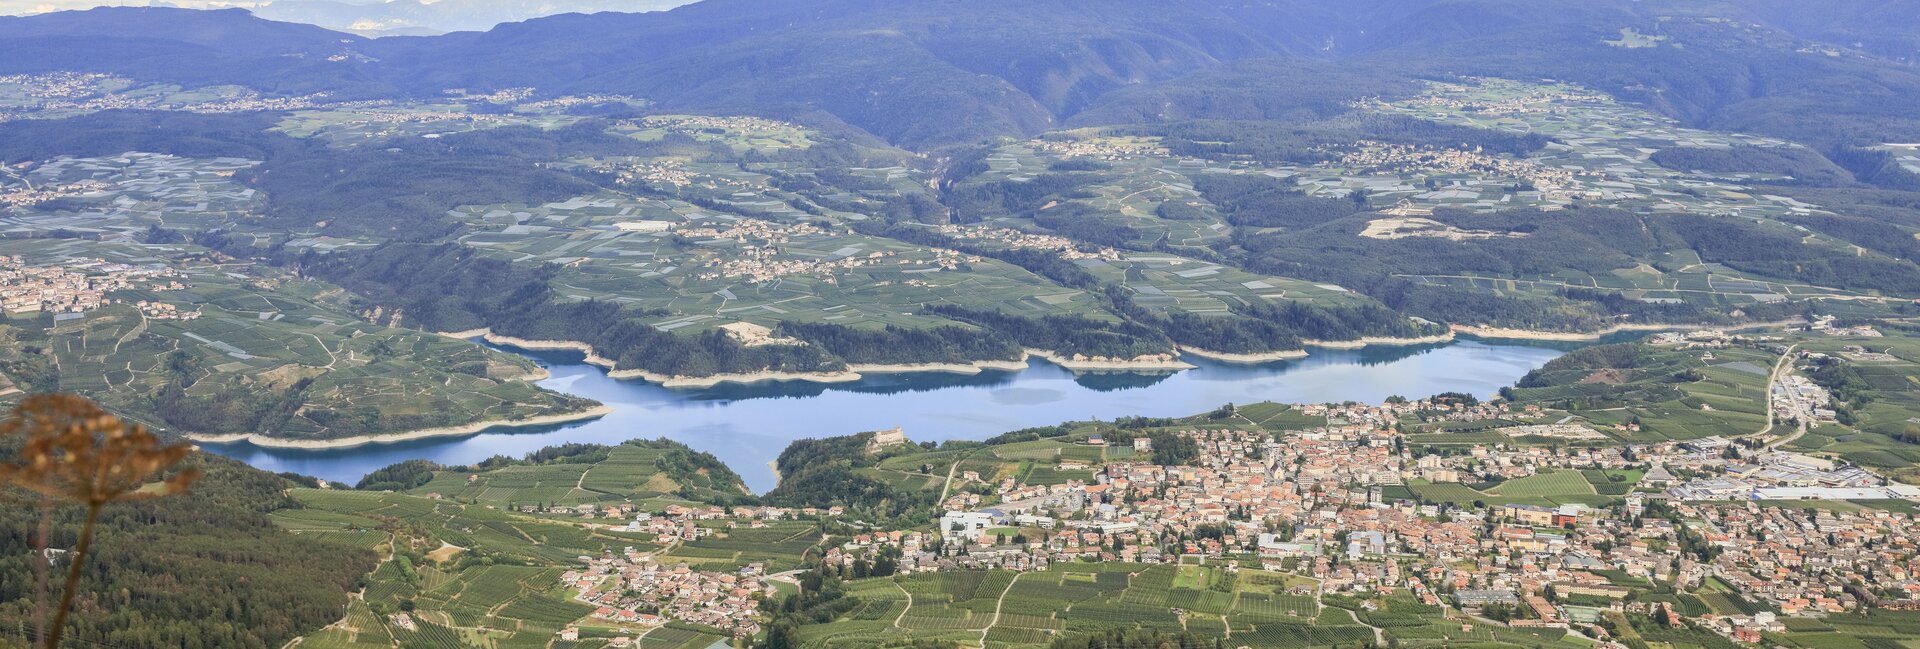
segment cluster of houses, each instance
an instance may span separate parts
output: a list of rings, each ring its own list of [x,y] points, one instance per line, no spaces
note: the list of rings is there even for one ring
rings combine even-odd
[[[1486,174],[1509,178],[1526,184],[1548,197],[1573,197],[1580,188],[1575,174],[1567,169],[1548,167],[1523,159],[1482,153],[1478,150],[1393,144],[1363,140],[1355,143],[1340,154],[1337,163],[1348,168],[1377,170],[1400,174]]]
[[[87,97],[96,94],[100,85],[115,79],[110,74],[61,71],[36,74],[0,75],[0,86],[17,86],[25,96],[37,99],[69,99]]]
[[[1157,141],[1144,139],[1103,138],[1071,139],[1043,138],[1033,140],[1032,144],[1037,151],[1064,157],[1086,157],[1109,161],[1119,161],[1165,154],[1165,150]]]
[[[658,563],[648,554],[628,548],[622,553],[580,558],[587,568],[562,573],[561,583],[580,592],[575,599],[594,606],[591,618],[641,626],[663,625],[669,618],[727,630],[738,636],[750,636],[759,632],[760,602],[776,592],[757,563],[729,572],[702,570],[683,562],[670,565]]]
[[[670,131],[691,134],[700,134],[722,131],[747,135],[768,134],[804,130],[793,123],[751,116],[683,115],[647,116],[641,120],[642,124],[649,127],[665,128]]]
[[[1460,83],[1435,83],[1439,89],[1456,94],[1434,93],[1402,102],[1407,104],[1443,110],[1479,113],[1487,115],[1516,115],[1532,113],[1557,113],[1569,110],[1568,105],[1575,104],[1612,102],[1611,98],[1603,94],[1582,91],[1562,86],[1542,86],[1529,88],[1524,92],[1494,99],[1464,98],[1456,95],[1467,91],[1473,86],[1496,80],[1480,78],[1466,78]],[[1377,104],[1379,100],[1367,100]]]
[[[1413,400],[1401,399],[1374,405],[1355,403],[1333,404],[1308,404],[1299,406],[1300,414],[1310,417],[1325,417],[1329,419],[1328,432],[1355,434],[1377,429],[1390,429],[1408,416],[1429,423],[1457,421],[1481,421],[1501,419],[1515,420],[1539,418],[1545,413],[1539,405],[1514,406],[1503,403],[1430,398]]]
[[[1722,330],[1714,329],[1704,329],[1688,331],[1664,332],[1656,333],[1647,339],[1650,344],[1665,346],[1676,346],[1686,349],[1722,349],[1738,342],[1745,342],[1746,338],[1736,334],[1730,334]]]
[[[265,97],[253,92],[229,93],[212,98],[193,96],[191,100],[169,102],[167,93],[145,92],[124,92],[133,82],[106,74],[63,71],[37,74],[0,76],[0,87],[15,86],[35,104],[29,106],[0,108],[0,120],[47,111],[67,111],[90,112],[112,110],[143,110],[166,109],[205,113],[276,111],[309,109],[323,106],[337,108],[367,107],[392,103],[384,100],[342,103],[329,102],[327,93],[287,97]]]
[[[0,256],[0,308],[8,312],[24,312],[79,313],[111,303],[108,293],[134,287],[135,282],[148,280],[154,290],[177,290],[185,288],[175,271],[165,268],[139,267],[96,259],[80,259],[57,265],[29,266],[20,257]],[[173,309],[143,302],[141,309],[157,316],[179,313]]]
[[[984,226],[969,226],[948,224],[936,226],[935,230],[941,234],[961,240],[986,242],[1017,249],[1031,249],[1057,252],[1064,258],[1069,260],[1096,259],[1108,261],[1118,261],[1121,257],[1118,250],[1102,246],[1088,246],[1060,236],[1034,233],[1008,228]]]
[[[1769,451],[1736,458],[1707,459],[1696,465],[1703,470],[1716,470],[1668,488],[1662,496],[1683,501],[1744,500],[1901,500],[1920,499],[1920,487],[1895,483],[1861,467],[1841,465],[1832,460],[1795,453]],[[1725,441],[1717,437],[1683,443],[1687,447],[1714,448]]]
[[[966,568],[1040,570],[1060,561],[1170,562],[1188,553],[1218,558],[1236,567],[1250,555],[1264,568],[1313,576],[1321,593],[1406,591],[1425,601],[1477,611],[1498,606],[1514,626],[1580,627],[1592,634],[1606,633],[1594,624],[1607,609],[1681,618],[1670,605],[1632,601],[1633,587],[1655,580],[1685,589],[1720,587],[1786,615],[1848,611],[1864,606],[1920,606],[1919,518],[1887,511],[1831,512],[1771,506],[1750,498],[1812,489],[1805,498],[1847,495],[1818,489],[1880,489],[1875,495],[1920,500],[1920,489],[1895,487],[1868,471],[1798,454],[1742,450],[1722,438],[1593,449],[1479,446],[1448,457],[1406,450],[1392,430],[1348,423],[1283,434],[1234,430],[1183,430],[1201,449],[1191,466],[1164,466],[1119,460],[1091,467],[1094,479],[1039,486],[1006,480],[972,509],[950,511],[939,520],[934,538],[918,532],[884,532],[834,550],[833,560],[850,563],[888,546],[902,549],[901,572]],[[1555,506],[1503,502],[1434,504],[1383,495],[1406,480],[1444,470],[1488,478],[1512,478],[1550,469],[1639,469],[1633,492],[1602,507],[1571,503]],[[1748,641],[1779,627],[1774,615],[1720,611],[1696,619],[1703,627]],[[1687,488],[1700,480],[1741,480],[1763,485],[1737,501],[1691,501]],[[1321,406],[1315,411],[1365,421],[1369,414],[1352,406]],[[1684,484],[1676,473],[1700,477]]]
[[[618,553],[578,558],[586,568],[563,573],[560,584],[577,591],[576,599],[595,606],[590,618],[646,628],[675,619],[729,631],[738,636],[750,636],[760,631],[760,603],[775,592],[762,564],[751,563],[731,571],[706,570],[682,562],[669,565],[656,561],[654,554],[629,547]],[[712,536],[725,527],[763,528],[768,522],[804,517],[837,517],[845,512],[841,507],[817,508],[693,505],[669,505],[659,512],[641,512],[630,502],[559,506],[517,505],[522,512],[617,520],[626,519],[621,531],[652,536],[655,543],[667,546]],[[872,544],[869,535],[862,543]],[[891,542],[900,543],[897,534]]]
[[[650,162],[625,164],[616,169],[616,181],[623,184],[639,184],[660,186],[685,187],[694,184],[697,179],[709,181],[702,186],[717,188],[719,183],[739,184],[731,179],[717,176],[706,177],[686,169],[675,161]]]
[[[1772,384],[1770,392],[1770,405],[1777,421],[1797,421],[1811,424],[1835,421],[1836,413],[1832,408],[1832,395],[1828,390],[1802,375],[1789,373],[1781,377]]]
[[[1835,316],[1828,315],[1814,316],[1810,327],[1813,331],[1820,332],[1833,336],[1848,337],[1881,337],[1883,334],[1871,325],[1863,324],[1842,325]]]
[[[523,112],[539,112],[560,111],[579,106],[589,106],[613,104],[644,104],[645,100],[627,95],[609,94],[590,94],[586,95],[567,95],[534,101],[522,102],[516,105],[516,110]]]
[[[123,95],[102,91],[108,84],[125,81],[108,74],[62,71],[48,73],[0,76],[0,86],[15,86],[31,103],[25,106],[0,107],[0,121],[29,116],[42,111],[66,111],[133,110],[154,108],[158,98],[151,95]]]
[[[822,278],[831,282],[839,270],[887,265],[924,267],[941,270],[954,270],[964,265],[981,262],[979,257],[944,249],[929,249],[932,258],[923,258],[904,256],[894,251],[854,251],[823,258],[787,255],[776,245],[769,243],[765,245],[743,244],[726,257],[714,257],[705,262],[702,271],[696,275],[698,279],[744,278],[754,283],[766,283],[776,281],[783,277],[798,275]]]
[[[657,514],[642,512],[631,502],[612,503],[586,503],[571,505],[516,504],[513,508],[523,513],[534,514],[538,513],[586,518],[620,519],[633,518],[624,525],[630,531],[657,524],[683,525],[699,521],[741,520],[749,522],[787,520],[798,518],[813,518],[823,515],[833,517],[841,516],[845,510],[842,506],[793,508],[768,506],[743,506],[723,507],[716,505],[668,505]],[[443,498],[439,493],[427,493],[426,497],[436,499]],[[477,476],[469,476],[469,481],[477,480]]]
[[[350,102],[329,102],[329,93],[316,93],[302,96],[270,97],[248,92],[240,95],[187,104],[183,103],[160,107],[199,113],[226,113],[268,111],[287,111],[323,108],[346,110],[370,108],[388,105],[393,102],[386,100],[370,100]]]
[[[724,240],[743,245],[752,243],[767,244],[778,244],[791,243],[794,238],[819,235],[824,232],[820,227],[808,222],[785,223],[756,219],[736,219],[719,226],[709,226],[682,228],[677,232],[687,238],[699,240]]]
[[[1675,507],[1705,542],[1720,550],[1712,560],[1713,575],[1752,600],[1764,602],[1784,615],[1846,612],[1866,605],[1908,607],[1920,602],[1920,559],[1915,559],[1920,525],[1913,516],[1880,510],[1840,511],[1770,507],[1749,503],[1737,506],[1688,502]]]
[[[920,264],[920,260],[905,260],[893,251],[851,252],[830,257],[790,256],[783,254],[780,244],[790,243],[796,238],[821,235],[825,232],[811,223],[779,223],[756,219],[742,219],[729,223],[725,228],[713,226],[677,229],[678,234],[691,239],[731,241],[739,246],[728,255],[712,257],[703,264],[704,269],[696,275],[698,279],[744,278],[756,283],[772,282],[786,276],[801,275],[831,278],[837,270],[886,264],[890,260],[905,264]],[[944,268],[953,268],[978,258],[951,251],[938,250],[934,265]]]
[[[1483,444],[1442,455],[1411,447],[1389,425],[1391,412],[1453,412],[1453,408],[1398,403],[1379,406],[1313,406],[1330,424],[1300,431],[1183,430],[1199,451],[1188,464],[1170,466],[1135,460],[1060,460],[1060,468],[1088,477],[1031,485],[1011,478],[989,481],[970,471],[957,477],[993,485],[980,493],[962,491],[932,529],[865,531],[823,552],[823,561],[857,572],[885,557],[901,573],[966,569],[1044,570],[1058,562],[1115,561],[1163,564],[1191,555],[1213,558],[1232,570],[1261,569],[1311,576],[1310,594],[1405,592],[1430,605],[1445,605],[1504,620],[1508,625],[1573,628],[1605,640],[1601,618],[1611,610],[1692,622],[1742,642],[1781,628],[1780,616],[1831,614],[1871,607],[1920,607],[1920,517],[1883,510],[1831,511],[1776,506],[1755,498],[1766,489],[1882,489],[1881,496],[1920,500],[1920,489],[1892,487],[1869,471],[1803,455],[1747,448],[1723,437],[1595,449]],[[756,565],[733,574],[659,565],[642,553],[583,559],[590,568],[565,575],[597,608],[595,616],[639,625],[680,618],[748,634],[768,584]],[[1641,476],[1628,494],[1609,502],[1544,505],[1532,502],[1430,502],[1410,496],[1409,481],[1451,471],[1474,483],[1587,468]],[[694,521],[724,519],[743,526],[794,516],[836,515],[826,509],[686,507],[633,517],[627,528],[672,544],[713,532]],[[1638,601],[1634,590],[1656,581],[1684,592],[1718,591],[1756,603],[1763,613],[1723,610],[1687,617],[1669,603]],[[1691,499],[1689,490],[1714,479],[1758,485],[1737,499]],[[1154,443],[1116,430],[1099,442],[1132,447],[1130,458],[1147,458]],[[587,513],[627,516],[634,513],[603,505]]]
[[[482,92],[477,92],[471,89],[464,88],[448,89],[443,91],[444,95],[464,100],[484,102],[498,104],[508,104],[520,102],[530,98],[538,91],[534,87],[511,87]]]
[[[105,190],[108,185],[96,180],[82,180],[74,183],[62,184],[44,184],[38,187],[22,186],[0,188],[0,207],[28,207],[64,198],[84,196]]]

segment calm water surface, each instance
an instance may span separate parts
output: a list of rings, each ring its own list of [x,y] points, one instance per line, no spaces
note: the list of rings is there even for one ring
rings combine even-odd
[[[246,444],[207,446],[211,450],[271,471],[291,471],[351,483],[374,469],[404,460],[423,458],[446,464],[469,464],[497,454],[517,456],[542,447],[565,442],[618,443],[629,439],[666,437],[716,455],[741,474],[755,491],[769,490],[776,480],[768,465],[791,440],[900,427],[914,440],[982,439],[1011,430],[1066,421],[1127,416],[1185,416],[1212,409],[1224,403],[1380,401],[1391,395],[1422,397],[1446,391],[1470,392],[1485,398],[1563,352],[1567,345],[1462,340],[1453,343],[1412,347],[1374,347],[1361,350],[1317,350],[1303,359],[1248,366],[1187,358],[1199,368],[1172,374],[1075,374],[1036,358],[1025,371],[994,371],[972,376],[933,373],[880,375],[847,384],[776,382],[697,389],[668,389],[647,382],[609,379],[603,369],[583,363],[580,353],[517,351],[547,366],[553,375],[540,386],[601,401],[616,412],[599,420],[543,427],[503,427],[465,438],[441,438],[329,450],[268,449]]]

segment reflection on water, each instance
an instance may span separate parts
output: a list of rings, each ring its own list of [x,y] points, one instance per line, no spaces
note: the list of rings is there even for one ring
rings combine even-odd
[[[775,382],[680,390],[643,382],[609,379],[603,370],[582,363],[579,353],[516,351],[547,365],[553,376],[540,384],[558,391],[589,397],[614,407],[616,412],[599,420],[554,426],[502,428],[463,438],[442,438],[327,450],[264,449],[244,443],[208,448],[271,471],[291,471],[350,483],[373,469],[404,460],[422,458],[446,464],[469,464],[497,454],[515,456],[560,442],[616,443],[635,438],[667,437],[721,457],[757,491],[769,490],[775,480],[768,465],[791,440],[901,427],[915,440],[982,439],[1006,431],[1067,421],[1135,415],[1162,417],[1197,414],[1226,403],[1380,401],[1391,395],[1417,397],[1458,390],[1488,397],[1570,346],[1460,340],[1452,343],[1411,347],[1372,347],[1361,350],[1317,350],[1307,358],[1256,365],[1231,365],[1188,357],[1198,368],[1171,374],[1075,374],[1037,358],[1023,371],[990,371],[975,375],[931,373],[879,375],[845,384]]]

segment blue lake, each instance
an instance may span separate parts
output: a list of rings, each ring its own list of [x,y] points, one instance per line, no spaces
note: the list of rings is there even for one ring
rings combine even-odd
[[[1170,374],[1075,374],[1037,358],[1023,371],[992,371],[972,376],[934,373],[878,375],[847,384],[775,382],[696,389],[670,389],[646,382],[609,379],[601,368],[584,364],[580,353],[517,351],[547,366],[553,375],[539,385],[608,403],[616,412],[599,420],[540,427],[501,427],[463,438],[441,438],[325,450],[266,449],[248,444],[209,445],[207,449],[271,471],[291,471],[351,483],[372,470],[403,460],[423,458],[446,464],[468,464],[499,454],[514,456],[562,442],[616,443],[635,438],[669,438],[716,455],[741,474],[757,493],[771,488],[776,480],[768,464],[793,440],[899,427],[913,440],[982,439],[1011,430],[1072,420],[1111,419],[1122,416],[1184,416],[1207,411],[1226,403],[1380,401],[1391,395],[1422,397],[1450,390],[1490,396],[1574,345],[1465,340],[1413,347],[1371,347],[1360,350],[1316,350],[1304,359],[1238,366],[1188,357],[1199,368]]]

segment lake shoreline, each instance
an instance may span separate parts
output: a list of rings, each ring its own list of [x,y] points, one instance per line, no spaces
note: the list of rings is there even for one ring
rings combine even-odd
[[[1727,331],[1738,331],[1804,324],[1802,319],[1720,325],[1674,323],[1670,324],[1650,323],[1618,324],[1591,332],[1565,332],[1465,325],[1451,325],[1452,331],[1457,334],[1486,339],[1498,339],[1566,342],[1589,342],[1614,334],[1633,332],[1692,331],[1715,329]]]
[[[1047,350],[1025,349],[1020,359],[959,362],[889,364],[849,364],[845,370],[829,372],[793,372],[767,371],[747,373],[725,373],[706,376],[669,375],[638,369],[616,369],[617,362],[600,355],[589,344],[575,341],[531,340],[497,334],[485,328],[435,334],[464,340],[478,338],[490,343],[533,351],[575,351],[585,354],[584,362],[607,370],[608,376],[617,379],[639,379],[669,388],[708,388],[723,384],[749,384],[772,381],[803,381],[817,383],[843,383],[859,381],[870,374],[939,373],[974,375],[987,371],[1019,371],[1027,369],[1030,357],[1039,357],[1069,370],[1094,372],[1111,371],[1177,371],[1197,367],[1170,355],[1164,355],[1121,360],[1100,358],[1091,359],[1067,357]]]
[[[1306,349],[1280,350],[1258,353],[1231,353],[1214,351],[1190,346],[1179,346],[1182,352],[1203,358],[1220,362],[1238,364],[1257,364],[1275,361],[1300,359],[1310,355]]]
[[[626,380],[638,379],[669,388],[709,388],[724,384],[749,384],[774,381],[798,381],[827,384],[857,382],[872,374],[944,373],[974,376],[986,371],[1020,371],[1026,369],[1030,359],[1036,357],[1076,373],[1131,372],[1155,373],[1184,371],[1198,367],[1174,354],[1151,355],[1127,359],[1071,357],[1043,349],[1025,348],[1021,359],[960,362],[885,364],[849,364],[845,370],[829,372],[795,372],[769,371],[692,376],[669,375],[638,369],[616,369],[617,362],[600,355],[588,344],[576,341],[531,340],[497,334],[485,328],[435,334],[464,340],[478,338],[490,343],[532,351],[574,351],[584,354],[584,362],[605,369],[609,377]],[[1224,363],[1251,364],[1300,359],[1311,355],[1309,348],[1352,350],[1373,346],[1409,346],[1453,342],[1457,329],[1441,334],[1411,338],[1367,337],[1346,341],[1303,340],[1304,348],[1249,354],[1220,352],[1189,346],[1178,346],[1177,352]]]
[[[1121,359],[1069,357],[1047,350],[1029,348],[1024,350],[1029,357],[1038,357],[1066,369],[1079,372],[1144,371],[1152,372],[1169,371],[1179,371],[1197,367],[1179,359],[1176,355],[1166,354],[1143,356],[1130,359]]]
[[[1427,336],[1401,338],[1395,337],[1364,337],[1351,340],[1301,340],[1303,348],[1254,353],[1236,353],[1222,352],[1191,346],[1180,346],[1180,351],[1214,361],[1237,364],[1255,364],[1286,360],[1295,360],[1308,357],[1312,354],[1311,349],[1356,350],[1372,346],[1411,346],[1446,343],[1455,341],[1455,332],[1449,332]]]
[[[1464,336],[1450,345],[1374,347],[1364,350],[1313,350],[1314,359],[1240,366],[1184,355],[1195,370],[1159,373],[1141,370],[1120,381],[1035,360],[1018,372],[990,372],[975,380],[922,373],[916,380],[895,380],[879,375],[845,389],[798,383],[765,383],[700,390],[674,390],[649,382],[612,379],[604,367],[587,364],[575,353],[555,354],[502,346],[503,351],[538,361],[554,375],[540,387],[612,405],[614,413],[596,420],[540,426],[510,421],[476,433],[404,441],[390,437],[345,450],[346,443],[250,444],[245,439],[204,437],[204,450],[275,472],[288,471],[351,485],[371,471],[407,460],[424,459],[450,466],[473,464],[496,455],[519,456],[551,445],[573,443],[616,444],[636,438],[667,437],[714,455],[741,472],[757,494],[778,486],[776,454],[793,440],[903,427],[918,440],[981,440],[1023,428],[1128,416],[1180,417],[1217,408],[1220,403],[1380,401],[1391,395],[1466,391],[1485,398],[1565,351],[1553,346],[1520,342],[1484,343]]]
[[[1346,350],[1359,349],[1370,346],[1410,346],[1453,342],[1457,336],[1453,330],[1442,333],[1427,336],[1407,337],[1363,337],[1352,340],[1302,340],[1305,346],[1311,348],[1340,349]]]
[[[430,428],[389,434],[364,435],[325,440],[284,439],[253,433],[214,435],[188,433],[184,436],[197,444],[217,444],[222,445],[242,443],[264,448],[314,450],[345,449],[377,444],[385,444],[445,437],[465,437],[479,434],[495,428],[520,428],[579,422],[602,418],[615,412],[613,407],[602,404],[578,412],[542,415],[518,419],[490,419],[460,425]]]

